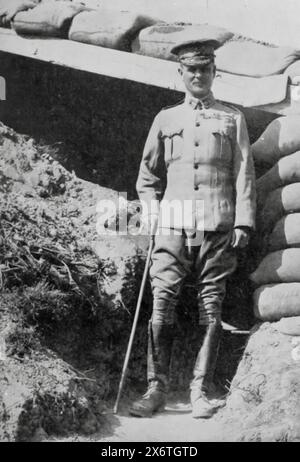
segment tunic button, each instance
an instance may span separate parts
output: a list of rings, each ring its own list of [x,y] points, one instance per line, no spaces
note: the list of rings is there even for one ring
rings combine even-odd
[[[194,186],[194,190],[196,191],[199,190],[199,186],[195,185],[197,186]]]

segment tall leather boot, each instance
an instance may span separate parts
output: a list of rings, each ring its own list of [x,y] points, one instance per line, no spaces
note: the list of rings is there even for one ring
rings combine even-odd
[[[217,410],[217,409],[225,405],[225,400],[213,399],[212,394],[214,388],[213,379],[215,370],[222,330],[222,326],[220,320],[216,320],[211,323],[203,327],[205,331],[204,340],[197,357],[194,369],[194,377],[191,386],[191,393],[192,415],[195,418],[210,418]]]
[[[148,389],[142,398],[133,403],[129,411],[130,414],[138,417],[151,417],[154,413],[164,409],[166,402],[168,387],[169,371],[174,332],[174,327],[171,325],[167,325],[153,324],[150,320],[148,331],[148,345],[147,368]]]

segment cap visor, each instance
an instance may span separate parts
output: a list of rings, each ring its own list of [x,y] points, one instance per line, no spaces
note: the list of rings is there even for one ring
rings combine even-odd
[[[180,62],[180,63],[187,66],[193,66],[200,65],[205,66],[210,64],[214,62],[214,59],[209,57],[190,57],[184,58],[184,57],[178,61]]]

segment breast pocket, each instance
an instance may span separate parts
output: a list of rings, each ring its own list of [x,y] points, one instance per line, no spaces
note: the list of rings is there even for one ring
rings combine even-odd
[[[209,138],[208,147],[208,154],[209,158],[214,159],[222,159],[229,162],[232,158],[232,143],[234,136],[234,126],[228,123],[226,119],[212,119],[208,125],[208,140]]]
[[[181,158],[183,153],[183,128],[181,129],[173,129],[165,130],[162,136],[164,141],[164,148],[165,162],[168,163]]]

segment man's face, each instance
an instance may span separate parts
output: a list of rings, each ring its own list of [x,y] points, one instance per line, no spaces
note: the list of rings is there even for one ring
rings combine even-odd
[[[212,63],[204,65],[186,65],[180,64],[178,71],[181,76],[186,88],[191,95],[195,97],[200,99],[206,96],[209,92],[212,86],[213,82],[216,72],[216,66]]]

